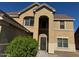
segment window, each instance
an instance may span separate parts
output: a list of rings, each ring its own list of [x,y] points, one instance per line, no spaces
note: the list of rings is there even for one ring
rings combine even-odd
[[[68,47],[68,40],[65,38],[63,38],[63,47]]]
[[[68,47],[68,39],[66,38],[57,38],[57,43],[58,47]]]
[[[65,24],[64,21],[60,21],[60,29],[64,29],[65,28]]]
[[[58,38],[58,47],[62,47],[62,38]]]
[[[33,17],[28,17],[24,18],[24,25],[27,26],[33,26],[34,22],[34,21]]]

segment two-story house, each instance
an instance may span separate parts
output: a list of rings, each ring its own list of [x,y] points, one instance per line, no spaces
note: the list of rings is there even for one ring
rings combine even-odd
[[[35,3],[31,5],[19,12],[13,12],[7,13],[7,14],[20,24],[24,26],[26,28],[32,33],[33,33],[33,38],[37,40],[39,43],[39,47],[37,47],[41,50],[44,50],[48,52],[49,53],[54,53],[54,51],[64,51],[75,52],[75,48],[74,35],[73,24],[74,18],[71,17],[64,14],[56,14],[56,12],[55,8],[53,8],[47,5],[48,4],[43,4]]]

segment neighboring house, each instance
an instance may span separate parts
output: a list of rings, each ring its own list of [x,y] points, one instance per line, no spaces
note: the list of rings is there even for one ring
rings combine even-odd
[[[10,17],[4,12],[0,10],[0,53],[3,53],[6,45],[16,36],[21,35],[28,35],[26,34],[30,35],[32,34],[28,31],[30,30],[28,30],[24,27],[18,23]]]
[[[19,12],[14,12],[6,13],[17,22],[23,26],[33,34],[33,38],[37,40],[39,43],[39,47],[37,47],[41,50],[44,50],[48,52],[49,53],[54,53],[54,51],[65,51],[74,52],[76,51],[75,46],[74,35],[73,24],[74,18],[71,17],[64,14],[56,14],[56,10],[55,9],[51,7],[46,4],[43,4],[35,3],[29,6],[23,10]]]
[[[74,35],[75,37],[75,45],[77,50],[79,50],[79,26]]]

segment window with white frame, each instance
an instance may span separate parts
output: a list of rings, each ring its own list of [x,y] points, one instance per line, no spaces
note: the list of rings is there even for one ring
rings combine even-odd
[[[60,47],[64,47],[68,48],[68,39],[66,38],[57,38],[57,46]]]
[[[33,17],[25,17],[24,20],[24,26],[33,26],[34,22],[34,21]]]
[[[65,27],[65,22],[64,21],[60,21],[60,29],[64,29]]]

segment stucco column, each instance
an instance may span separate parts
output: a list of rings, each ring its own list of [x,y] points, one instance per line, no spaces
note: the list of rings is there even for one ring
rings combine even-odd
[[[72,36],[70,42],[69,47],[70,45],[70,51],[72,52],[76,52],[75,42],[74,38],[75,40],[74,35],[74,30],[71,35]]]
[[[54,53],[55,46],[54,48],[55,45],[54,44],[55,39],[54,41],[54,30],[53,32],[54,24],[53,25],[54,18],[52,13],[49,17],[49,44],[48,49],[48,53]]]
[[[37,14],[35,14],[34,21],[34,29],[33,38],[37,40],[38,40],[38,22],[39,24],[38,20],[39,18]]]

